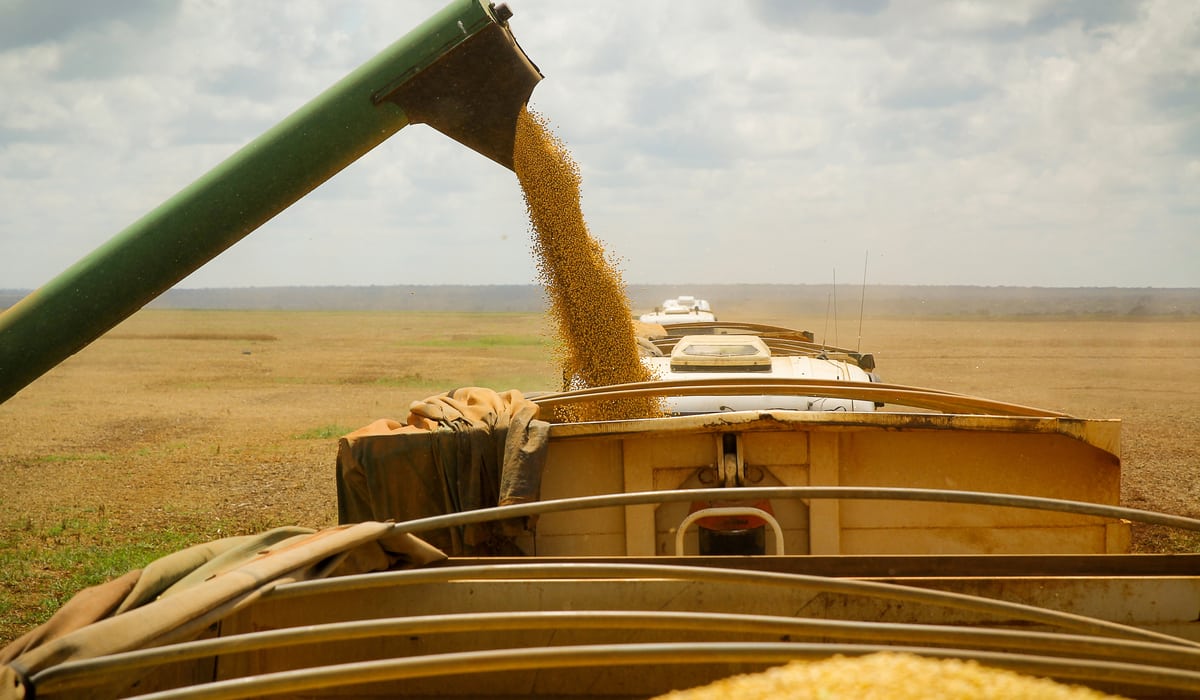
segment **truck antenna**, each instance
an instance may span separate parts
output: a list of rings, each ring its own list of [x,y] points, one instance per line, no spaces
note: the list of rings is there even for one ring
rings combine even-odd
[[[865,297],[867,278],[867,263],[869,254],[869,250],[864,250],[863,280],[860,298],[860,313],[856,352],[861,352],[861,345],[863,320],[865,305]]]
[[[822,351],[828,346],[828,342],[830,319],[832,315],[834,330],[834,341],[833,345],[837,347],[836,288],[836,267],[833,272],[833,281],[831,291],[827,296],[827,305],[825,325],[821,341]]]

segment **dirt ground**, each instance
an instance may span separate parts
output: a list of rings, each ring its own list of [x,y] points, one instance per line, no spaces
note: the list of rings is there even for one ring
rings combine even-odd
[[[238,531],[276,524],[300,524],[316,527],[337,523],[333,475],[337,436],[382,417],[404,418],[410,402],[460,385],[512,381],[548,385],[554,372],[542,342],[542,318],[532,315],[375,314],[143,311],[0,406],[0,431],[4,435],[0,474],[10,511],[38,519],[79,510],[102,510],[112,523],[135,530],[203,516]]]
[[[556,388],[545,317],[537,314],[470,314],[367,312],[150,311],[138,314],[0,406],[0,492],[6,514],[1,542],[11,556],[29,547],[108,546],[156,531],[175,531],[196,539],[259,531],[282,523],[319,527],[337,522],[334,471],[337,436],[382,417],[403,418],[411,401],[458,386],[475,385],[529,390]],[[863,325],[827,341],[874,353],[883,381],[925,386],[1064,411],[1081,417],[1122,419],[1123,505],[1200,518],[1200,321],[1184,319],[935,319],[914,317],[869,319]],[[74,564],[41,563],[23,577],[4,580],[14,627],[28,622],[25,607],[50,605],[70,594],[50,585]],[[1173,551],[1194,546],[1143,528],[1135,531],[1135,545],[1144,551]],[[758,318],[824,333],[824,319]],[[12,626],[0,629],[0,643],[15,633]]]

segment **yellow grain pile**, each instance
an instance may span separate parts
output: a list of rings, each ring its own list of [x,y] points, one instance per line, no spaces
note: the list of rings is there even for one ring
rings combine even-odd
[[[974,662],[951,659],[937,660],[904,653],[879,653],[850,659],[840,656],[817,662],[798,661],[757,674],[735,676],[695,689],[671,692],[655,700],[784,700],[1002,700],[1025,699],[1050,700],[1119,700],[1117,696],[1108,695],[1082,686],[1066,685],[1049,680],[982,666]]]
[[[631,309],[620,275],[607,258],[603,246],[590,236],[580,208],[580,171],[562,142],[551,132],[544,118],[524,108],[518,116],[513,162],[523,193],[533,234],[533,245],[540,281],[545,286],[558,337],[563,375],[574,386],[599,387],[651,379],[639,359]],[[560,413],[561,420],[599,420],[624,417],[652,417],[662,414],[658,401],[643,398],[579,405]]]

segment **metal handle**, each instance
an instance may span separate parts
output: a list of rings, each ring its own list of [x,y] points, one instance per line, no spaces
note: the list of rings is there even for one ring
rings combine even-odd
[[[676,533],[675,548],[675,556],[683,556],[684,540],[687,529],[699,519],[712,516],[751,515],[761,518],[770,525],[774,532],[776,545],[776,555],[783,555],[785,551],[783,533],[780,525],[773,515],[762,509],[748,506],[729,506],[725,507],[711,507],[690,513],[681,523]]]

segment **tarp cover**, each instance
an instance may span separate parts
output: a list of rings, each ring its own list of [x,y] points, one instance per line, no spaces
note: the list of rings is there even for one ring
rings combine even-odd
[[[337,463],[339,522],[396,520],[401,521],[538,500],[549,434],[549,423],[536,419],[538,407],[517,391],[500,392],[469,386],[412,403],[405,423],[383,418],[340,439]],[[452,555],[515,555],[521,553],[512,540],[531,524],[510,521],[423,532],[422,538]]]
[[[79,592],[46,622],[0,650],[0,700],[34,696],[30,681],[36,673],[62,663],[196,638],[214,623],[245,606],[280,583],[419,566],[444,559],[446,555],[413,535],[393,532],[389,523],[367,522],[318,530],[294,527],[280,528],[258,535],[227,538],[194,546],[167,556],[112,581]],[[123,679],[113,678],[112,683],[119,685]]]

